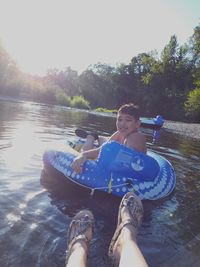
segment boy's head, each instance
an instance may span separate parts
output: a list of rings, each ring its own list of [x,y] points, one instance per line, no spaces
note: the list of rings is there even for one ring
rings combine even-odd
[[[138,106],[133,104],[134,103],[128,103],[130,104],[125,104],[121,106],[118,110],[118,114],[119,113],[127,114],[134,117],[136,119],[134,120],[139,120],[140,118],[139,108]]]
[[[139,111],[138,107],[131,103],[132,104],[126,104],[120,107],[117,114],[116,126],[118,131],[125,137],[129,136],[131,133],[136,132],[140,126],[140,118]]]

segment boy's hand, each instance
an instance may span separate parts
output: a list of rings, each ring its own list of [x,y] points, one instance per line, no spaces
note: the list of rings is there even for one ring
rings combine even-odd
[[[81,155],[77,156],[73,161],[71,165],[71,166],[74,170],[75,172],[80,173],[82,172],[82,169],[84,164],[87,159],[86,158],[82,153]]]

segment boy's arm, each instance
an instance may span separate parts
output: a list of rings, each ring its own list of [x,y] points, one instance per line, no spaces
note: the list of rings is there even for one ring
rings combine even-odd
[[[100,147],[97,148],[85,151],[81,153],[86,159],[94,159],[98,157],[100,149]]]
[[[140,152],[142,152],[146,154],[147,150],[146,145],[146,139],[144,135],[140,133],[135,134],[132,138],[129,138],[126,142],[126,144],[127,146],[132,148]]]
[[[83,152],[78,155],[74,160],[71,165],[74,170],[78,173],[82,172],[82,168],[84,163],[87,159],[96,159],[98,157],[101,147],[100,147],[86,151]],[[112,140],[116,141],[121,142],[120,136],[117,130],[108,140],[107,142]]]
[[[99,148],[93,149],[86,151],[83,152],[78,155],[73,161],[71,166],[74,170],[74,171],[78,173],[82,172],[82,169],[83,165],[87,159],[94,159],[98,157],[100,149],[100,146]]]

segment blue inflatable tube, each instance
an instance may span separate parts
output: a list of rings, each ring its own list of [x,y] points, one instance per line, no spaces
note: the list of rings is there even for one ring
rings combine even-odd
[[[60,151],[46,151],[43,156],[44,168],[48,175],[51,175],[50,170],[55,170],[66,179],[84,188],[88,188],[92,191],[99,190],[121,197],[129,191],[134,191],[141,199],[154,200],[160,199],[170,194],[173,190],[176,184],[176,176],[173,168],[169,161],[155,153],[149,151],[146,155],[125,146],[114,141],[111,141],[103,145],[97,160],[87,160],[84,165],[82,173],[77,173],[71,168],[71,164],[75,156],[71,153]]]
[[[158,115],[154,118],[143,118],[145,117],[140,118],[141,122],[141,126],[145,128],[151,128],[157,130],[158,130],[163,126],[164,122],[164,120],[162,116],[160,115]]]

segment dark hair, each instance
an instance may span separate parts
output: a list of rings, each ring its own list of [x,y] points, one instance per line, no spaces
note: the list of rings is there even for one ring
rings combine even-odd
[[[118,114],[120,111],[120,113],[124,113],[132,116],[137,120],[139,120],[140,116],[139,107],[136,105],[132,103],[128,103],[130,104],[125,104],[121,106],[118,110]]]

